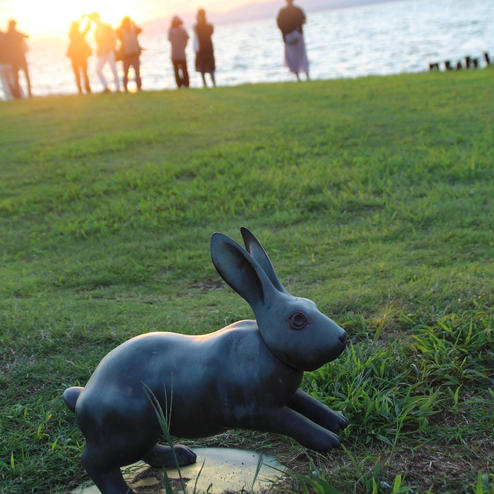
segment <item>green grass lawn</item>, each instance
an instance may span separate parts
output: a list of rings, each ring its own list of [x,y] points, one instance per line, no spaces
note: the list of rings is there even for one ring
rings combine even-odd
[[[492,312],[493,130],[494,74],[492,70],[433,73],[292,84],[247,85],[234,88],[46,98],[0,103],[0,493],[65,493],[87,477],[79,462],[84,443],[72,413],[62,404],[61,394],[67,386],[85,383],[101,357],[130,336],[157,330],[203,334],[252,315],[247,304],[221,281],[209,258],[209,235],[218,230],[240,241],[239,226],[246,225],[261,239],[288,291],[312,299],[348,332],[352,343],[339,359],[304,377],[304,388],[333,408],[344,411],[351,424],[341,436],[345,448],[326,457],[299,454],[303,449],[289,439],[265,434],[231,432],[192,444],[246,447],[275,452],[293,469],[293,479],[282,484],[287,489],[325,493],[493,493],[493,353]]]

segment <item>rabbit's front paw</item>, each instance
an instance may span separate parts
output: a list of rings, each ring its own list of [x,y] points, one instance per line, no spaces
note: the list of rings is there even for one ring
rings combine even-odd
[[[332,450],[340,447],[341,443],[339,437],[335,434],[330,432],[319,439],[318,444],[311,448],[322,453],[326,453]]]
[[[339,437],[335,434],[329,430],[318,427],[317,431],[314,427],[313,431],[307,430],[305,435],[303,439],[299,441],[302,445],[308,448],[323,454],[328,452],[339,447],[341,443]]]
[[[331,430],[334,432],[338,432],[336,431],[342,430],[348,426],[349,422],[347,418],[340,414],[335,412],[332,413],[334,413],[333,420],[333,427]]]

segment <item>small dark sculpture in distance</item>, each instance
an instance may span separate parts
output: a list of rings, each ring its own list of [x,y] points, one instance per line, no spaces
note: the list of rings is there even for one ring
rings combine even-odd
[[[439,63],[435,62],[436,63],[429,63],[429,70],[432,71],[439,71]]]
[[[448,72],[449,71],[453,70],[453,68],[451,64],[451,60],[450,62],[449,60],[444,62],[445,66],[445,68]]]
[[[490,57],[488,52],[484,52],[484,59],[487,65],[490,65],[491,61]]]
[[[313,301],[290,295],[281,284],[267,255],[259,242],[249,230],[241,228],[245,249],[225,235],[217,233],[211,237],[211,254],[213,263],[220,275],[253,309],[256,319],[239,321],[211,334],[194,336],[165,332],[146,333],[128,340],[105,356],[84,387],[70,387],[64,393],[64,400],[69,409],[75,411],[78,424],[86,439],[82,460],[88,473],[103,494],[124,494],[131,491],[121,475],[120,467],[141,459],[155,467],[174,465],[172,451],[169,447],[158,444],[161,434],[160,426],[149,395],[151,391],[169,417],[169,432],[175,436],[191,438],[213,435],[231,428],[243,428],[289,435],[305,447],[324,453],[338,446],[340,442],[336,433],[347,425],[347,419],[324,405],[300,389],[304,370],[316,369],[339,356],[347,342],[345,331],[318,310]],[[191,449],[178,445],[173,448],[181,465],[193,464],[197,457]]]

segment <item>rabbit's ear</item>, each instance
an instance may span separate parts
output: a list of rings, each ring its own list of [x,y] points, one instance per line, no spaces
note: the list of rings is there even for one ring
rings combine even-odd
[[[264,249],[258,239],[245,227],[241,227],[241,233],[247,250],[251,255],[260,265],[268,277],[275,288],[280,291],[287,292],[279,280],[272,264]]]
[[[264,302],[269,293],[273,291],[273,286],[263,270],[254,258],[238,244],[228,237],[220,233],[214,233],[211,238],[211,257],[215,268],[228,285],[229,285],[242,297],[246,300],[253,309]]]

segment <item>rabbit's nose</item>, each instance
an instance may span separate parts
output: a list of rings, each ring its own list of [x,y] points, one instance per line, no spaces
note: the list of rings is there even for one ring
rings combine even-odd
[[[340,338],[338,338],[340,342],[344,345],[346,345],[347,341],[347,335],[344,331],[339,337]]]

